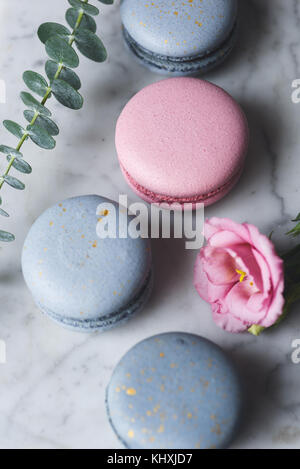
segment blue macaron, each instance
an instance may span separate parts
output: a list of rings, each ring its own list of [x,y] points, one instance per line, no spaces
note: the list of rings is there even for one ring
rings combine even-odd
[[[22,259],[22,267],[25,280],[38,307],[52,319],[69,328],[84,332],[101,331],[118,325],[128,319],[135,313],[141,310],[150,295],[152,284],[152,269],[150,241],[142,238],[132,239],[124,234],[132,217],[118,203],[96,195],[74,197],[58,203],[44,212],[31,227],[24,244]],[[109,227],[109,238],[104,234]],[[124,233],[120,235],[120,226]]]
[[[114,430],[123,445],[128,448],[145,449],[153,448],[158,449],[227,448],[233,440],[240,423],[242,408],[242,393],[239,378],[231,361],[217,345],[196,335],[173,332],[151,337],[135,345],[121,360],[114,371],[107,389],[106,399],[108,416]]]
[[[238,11],[237,0],[153,0],[122,0],[121,7],[121,15],[125,42],[139,61],[153,71],[175,75],[189,75],[199,73],[204,73],[223,62],[230,53],[236,41],[237,33],[237,23]]]

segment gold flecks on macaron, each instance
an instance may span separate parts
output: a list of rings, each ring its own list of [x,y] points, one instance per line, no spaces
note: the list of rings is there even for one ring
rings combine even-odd
[[[127,395],[131,396],[135,396],[136,394],[136,390],[133,388],[128,388],[126,392],[127,394]]]
[[[134,431],[133,430],[129,430],[128,433],[128,437],[130,438],[134,438]]]
[[[220,424],[217,423],[211,430],[211,432],[217,434],[217,435],[221,435],[222,433],[221,429]]]
[[[165,355],[162,351],[159,355],[160,357],[164,357]]]
[[[202,378],[200,378],[200,381],[205,389],[208,388],[209,384],[209,381],[205,380]]]

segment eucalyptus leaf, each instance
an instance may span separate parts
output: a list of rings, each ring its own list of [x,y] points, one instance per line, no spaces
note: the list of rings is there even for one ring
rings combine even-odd
[[[95,33],[97,29],[97,26],[95,20],[90,16],[86,14],[83,14],[80,25],[79,24],[78,30],[83,29],[87,29]],[[74,9],[75,8],[71,8],[67,10],[66,15],[66,20],[70,27],[74,29],[76,25],[78,17],[78,10]]]
[[[49,109],[48,109],[40,103],[29,93],[25,92],[21,92],[20,95],[22,100],[24,104],[32,110],[36,111],[45,116],[51,116],[51,113]]]
[[[3,153],[7,155],[11,155],[20,158],[23,156],[21,152],[11,147],[3,145],[0,145],[0,153]]]
[[[300,214],[299,212],[296,218],[291,221],[294,222],[300,221]]]
[[[44,116],[39,115],[36,120],[35,123],[40,127],[44,128],[50,135],[55,136],[59,134],[59,129],[56,123],[49,118]],[[25,110],[24,112],[24,116],[29,123],[31,122],[33,118],[35,113],[34,112],[29,110]]]
[[[4,127],[11,133],[15,136],[21,139],[26,132],[20,125],[13,121],[9,120],[4,120],[3,123]]]
[[[72,68],[76,68],[79,64],[79,59],[77,54],[73,48],[63,39],[55,36],[48,39],[45,45],[48,56],[52,59],[58,63],[61,63],[66,66]]]
[[[66,38],[71,35],[71,32],[64,26],[60,24],[52,22],[46,22],[41,25],[38,30],[38,36],[42,43],[46,43],[48,39],[54,36],[58,36],[61,37]]]
[[[44,96],[48,90],[48,84],[44,77],[41,75],[35,72],[31,71],[25,71],[23,75],[23,79],[25,83],[29,89],[37,94],[42,97],[44,97]]]
[[[52,87],[53,93],[55,97],[60,103],[69,108],[76,110],[80,109],[83,105],[83,97],[70,85],[66,82],[60,79],[57,79],[52,82]]]
[[[9,217],[9,214],[7,212],[0,208],[0,215],[5,217]]]
[[[14,188],[18,190],[24,190],[25,188],[25,187],[24,183],[20,181],[16,178],[9,175],[4,175],[6,176],[3,176],[4,181],[9,185]]]
[[[34,126],[28,126],[27,129],[30,139],[36,144],[42,148],[47,149],[52,149],[55,147],[56,143],[52,136],[43,128],[39,126],[36,124],[32,125]]]
[[[71,7],[67,11],[65,16],[67,23],[67,27],[58,23],[48,22],[41,25],[38,30],[39,39],[43,42],[49,59],[46,63],[45,70],[47,77],[30,70],[24,72],[23,79],[29,90],[22,92],[20,96],[25,106],[24,117],[29,123],[26,128],[11,120],[2,121],[7,130],[20,139],[19,145],[15,148],[5,145],[0,145],[0,152],[4,154],[9,163],[3,176],[0,175],[0,189],[4,182],[17,190],[22,190],[26,187],[23,182],[9,174],[12,168],[24,174],[30,174],[32,170],[30,164],[25,161],[20,150],[23,143],[29,138],[40,147],[46,149],[53,149],[56,143],[53,137],[59,134],[59,129],[56,123],[50,118],[51,114],[50,110],[45,107],[45,103],[52,95],[62,104],[72,109],[80,109],[83,104],[83,98],[78,91],[81,87],[81,80],[73,70],[79,65],[79,55],[73,47],[74,42],[81,53],[92,60],[99,62],[105,61],[107,57],[107,52],[101,40],[96,34],[97,26],[93,16],[99,15],[99,10],[87,0],[67,0]],[[0,229],[0,241],[14,241],[15,235]],[[0,216],[9,216],[7,212],[0,207]],[[112,4],[114,0],[98,0],[104,4]],[[35,99],[34,94],[41,98]],[[3,203],[0,195],[0,205]]]
[[[0,230],[0,241],[5,242],[11,242],[15,240],[15,236],[12,234],[11,233]]]
[[[79,0],[68,0],[69,4],[77,10],[82,10],[87,14],[95,16],[99,14],[99,9],[96,7],[90,4],[85,3]]]
[[[75,37],[75,42],[80,52],[88,58],[97,62],[104,62],[107,58],[107,53],[105,48],[100,38],[90,31],[82,29],[76,32]]]
[[[81,83],[80,79],[76,73],[72,70],[69,68],[63,67],[60,72],[59,77],[60,78],[68,83],[74,88],[78,91],[81,87]],[[58,69],[58,64],[52,60],[48,60],[45,65],[45,69],[47,76],[51,82],[52,82],[56,73]]]
[[[30,174],[32,172],[32,168],[31,167],[25,160],[21,159],[15,158],[12,163],[12,166],[17,170],[21,172],[26,174]],[[11,156],[7,156],[7,160],[10,162],[12,158]]]

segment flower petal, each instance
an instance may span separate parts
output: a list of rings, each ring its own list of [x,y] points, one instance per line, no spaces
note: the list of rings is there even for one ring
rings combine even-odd
[[[270,274],[272,279],[273,285],[276,287],[283,277],[283,261],[276,253],[274,245],[269,238],[259,232],[258,228],[253,225],[245,224],[245,227],[249,233],[251,239],[251,243],[255,248],[258,251],[263,255],[270,270]]]
[[[235,317],[229,313],[222,313],[222,309],[219,304],[215,303],[212,306],[212,313],[214,322],[220,327],[228,332],[234,333],[238,333],[246,331],[248,329],[248,325],[239,319]]]
[[[204,227],[204,233],[207,240],[209,241],[212,236],[217,233],[225,231],[226,232],[232,233],[242,241],[238,242],[245,242],[250,243],[250,238],[249,233],[244,224],[240,224],[233,221],[227,218],[221,218],[213,217],[206,220]]]
[[[251,291],[247,285],[242,283],[238,283],[231,289],[226,298],[226,303],[231,315],[235,316],[248,325],[257,324],[265,317],[265,311],[262,307],[262,303],[265,297],[261,294],[257,294],[251,295]],[[251,309],[248,307],[248,303],[252,296],[255,298],[256,310]]]
[[[222,249],[217,249],[212,247],[209,245],[201,250],[200,254],[202,261],[204,270],[210,282],[214,285],[225,285],[235,283],[239,277],[236,271],[236,266],[235,261],[232,257],[226,250]]]
[[[258,323],[260,325],[267,328],[268,327],[272,326],[279,318],[282,315],[285,301],[283,294],[284,288],[284,281],[282,278],[282,280],[278,285],[276,289],[273,293],[272,301],[270,305],[269,306],[267,315],[266,315],[262,321]]]
[[[232,285],[221,285],[217,286],[212,284],[209,280],[203,268],[204,265],[202,259],[201,254],[201,250],[200,253],[197,257],[194,269],[194,285],[200,297],[205,301],[209,303],[212,303],[222,297],[226,296]]]

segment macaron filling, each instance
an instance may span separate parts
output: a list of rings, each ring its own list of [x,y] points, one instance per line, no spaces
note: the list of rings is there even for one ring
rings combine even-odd
[[[210,199],[215,198],[230,189],[239,179],[243,171],[244,163],[243,163],[229,180],[221,186],[214,190],[207,193],[193,196],[179,197],[170,196],[163,194],[159,194],[152,191],[144,187],[134,180],[121,163],[120,164],[121,170],[132,187],[140,194],[154,203],[177,203],[181,204],[190,203],[207,203]]]
[[[90,332],[92,330],[106,330],[114,327],[115,323],[119,324],[123,321],[125,321],[134,314],[140,311],[148,300],[152,291],[153,283],[153,274],[151,269],[140,290],[136,295],[124,308],[101,317],[93,319],[83,319],[64,317],[50,310],[38,301],[36,299],[36,303],[40,310],[56,322],[73,329],[79,329],[82,331]]]
[[[206,71],[212,67],[226,59],[232,50],[235,44],[237,36],[237,23],[235,23],[233,28],[228,37],[219,47],[211,51],[193,56],[173,57],[155,53],[145,48],[136,42],[129,33],[127,29],[123,26],[123,34],[126,44],[134,55],[145,64],[168,72],[177,72],[192,73],[198,71]]]

